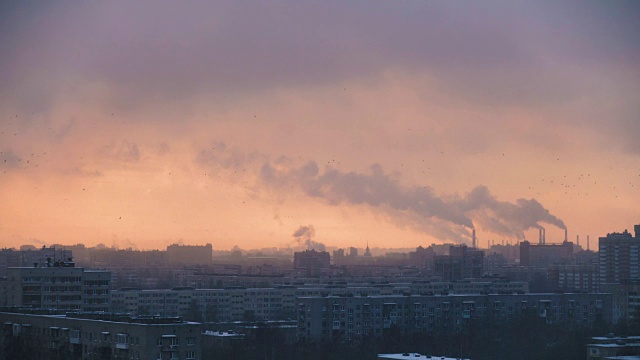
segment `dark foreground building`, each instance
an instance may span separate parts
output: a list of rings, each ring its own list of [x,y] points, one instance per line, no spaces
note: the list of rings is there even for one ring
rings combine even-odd
[[[4,352],[0,357],[8,359],[50,358],[76,360],[109,359],[197,360],[202,359],[201,350],[201,324],[181,321],[177,318],[142,317],[136,318],[107,314],[87,314],[43,315],[0,312],[0,321],[2,325],[0,336],[0,347]]]
[[[428,333],[445,330],[455,332],[463,331],[465,322],[475,319],[489,321],[499,324],[526,313],[532,314],[545,320],[546,324],[568,324],[582,326],[590,326],[599,320],[612,324],[612,294],[595,293],[593,294],[534,294],[490,295],[404,296],[393,295],[387,296],[352,297],[298,297],[298,339],[303,340],[321,341],[326,340],[355,340],[369,336],[382,337],[391,328],[404,334],[419,333]]]

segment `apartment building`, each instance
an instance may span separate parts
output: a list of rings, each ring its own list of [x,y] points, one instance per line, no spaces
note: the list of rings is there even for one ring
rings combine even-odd
[[[43,315],[0,312],[0,318],[3,322],[0,340],[0,348],[4,348],[18,337],[33,351],[44,351],[48,354],[58,354],[62,358],[72,360],[111,359],[186,360],[201,360],[201,324],[188,322],[173,318],[141,318],[117,316],[110,314],[89,314]]]
[[[44,267],[39,266],[31,267],[11,267],[7,269],[7,280],[4,285],[6,289],[6,305],[13,307],[24,307],[78,311],[109,311],[111,273],[107,271],[98,271],[75,267],[74,263],[70,261],[48,262]]]
[[[353,296],[367,296],[419,294],[485,294],[492,293],[507,294],[528,292],[527,282],[483,281],[437,282],[420,281],[412,283],[399,283],[372,285],[352,284],[334,285],[281,286],[261,288],[231,287],[223,289],[195,289],[186,287],[156,290],[146,290],[135,288],[126,288],[111,291],[111,312],[137,315],[183,316],[200,321],[281,320],[296,317],[296,299],[300,297]]]
[[[397,296],[339,297],[303,297],[298,299],[298,339],[313,341],[335,339],[347,341],[369,336],[382,337],[389,328],[395,328],[408,335],[417,332],[432,332],[437,330],[462,331],[465,322],[474,319],[491,320],[496,323],[507,321],[518,315],[528,312],[535,314],[550,324],[571,324],[589,326],[599,317],[608,322],[612,321],[611,303],[612,299],[611,294],[512,294],[504,295]]]
[[[602,284],[613,283],[620,283],[640,280],[640,225],[635,225],[635,236],[633,236],[626,230],[621,233],[611,233],[604,237],[599,237],[599,258],[600,280]]]

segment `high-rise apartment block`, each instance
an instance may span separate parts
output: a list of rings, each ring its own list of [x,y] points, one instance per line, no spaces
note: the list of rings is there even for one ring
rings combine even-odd
[[[640,256],[639,252],[640,246],[640,225],[635,225],[635,236],[633,236],[626,230],[621,233],[611,233],[604,237],[599,237],[599,251],[600,283],[621,283],[640,280]]]

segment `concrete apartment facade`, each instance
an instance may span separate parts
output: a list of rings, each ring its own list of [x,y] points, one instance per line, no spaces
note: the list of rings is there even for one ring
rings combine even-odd
[[[623,233],[611,233],[604,237],[599,237],[599,256],[600,282],[603,284],[616,283],[618,284],[631,281],[640,281],[640,225],[634,225],[635,237],[625,230]]]
[[[59,262],[43,267],[11,267],[7,269],[7,281],[4,282],[6,298],[5,305],[12,307],[28,307],[42,309],[51,309],[75,311],[109,311],[111,273],[107,271],[93,271],[77,267],[71,262]]]
[[[154,290],[144,290],[132,288],[111,291],[111,312],[128,313],[133,315],[196,316],[199,321],[235,321],[252,319],[259,320],[280,320],[296,317],[296,299],[300,297],[327,296],[368,296],[412,294],[417,295],[450,294],[483,294],[494,293],[499,294],[528,293],[528,284],[524,282],[499,282],[481,281],[439,282],[420,281],[412,283],[399,283],[374,286],[356,285],[347,285],[303,286],[299,287],[289,286],[266,288],[252,288],[234,287],[222,289],[203,289],[181,288]]]
[[[334,339],[353,340],[366,336],[383,336],[386,331],[393,327],[407,334],[415,332],[430,332],[440,329],[448,329],[452,331],[461,331],[465,322],[471,319],[489,319],[495,322],[503,322],[527,311],[531,311],[550,324],[571,324],[588,326],[600,318],[609,324],[613,321],[611,308],[612,294],[513,294],[511,295],[459,295],[437,296],[380,296],[358,297],[304,297],[298,299],[298,339],[314,341]]]
[[[13,338],[20,337],[36,346],[41,346],[48,352],[56,352],[66,359],[72,360],[109,359],[188,360],[201,360],[201,324],[186,322],[177,319],[120,317],[108,314],[69,315],[42,315],[11,313],[0,313],[2,324],[1,349],[8,345]]]

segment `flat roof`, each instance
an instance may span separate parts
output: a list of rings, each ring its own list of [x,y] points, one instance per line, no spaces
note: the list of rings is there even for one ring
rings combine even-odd
[[[397,354],[378,354],[378,359],[403,359],[407,360],[408,359],[423,360],[427,359],[434,360],[468,360],[470,359],[453,358],[441,356],[424,355],[417,353],[399,353]]]

